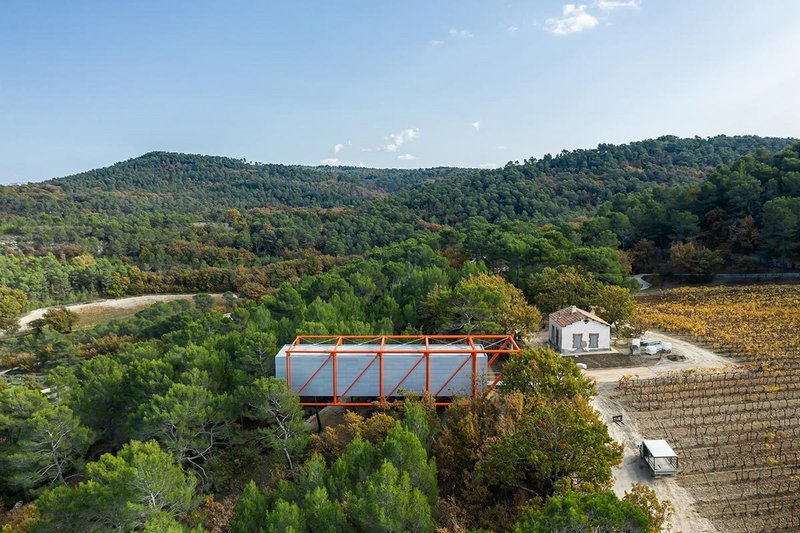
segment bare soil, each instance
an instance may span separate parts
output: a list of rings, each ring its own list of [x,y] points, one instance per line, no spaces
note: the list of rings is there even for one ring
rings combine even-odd
[[[81,316],[79,327],[99,324],[131,315],[138,311],[156,303],[161,302],[192,298],[194,294],[156,294],[95,301],[87,303],[67,305],[65,307]],[[20,333],[28,330],[32,321],[42,318],[51,306],[31,311],[19,319]],[[221,295],[211,295],[217,299]]]
[[[624,402],[619,401],[616,382],[623,376],[637,375],[641,378],[655,377],[659,374],[695,368],[718,368],[735,365],[735,361],[684,340],[661,333],[648,333],[647,337],[669,342],[673,345],[671,357],[628,356],[628,361],[639,364],[637,366],[607,367],[600,363],[586,371],[587,375],[593,377],[597,383],[598,396],[592,401],[594,406],[608,426],[610,435],[625,447],[623,463],[614,471],[615,479],[614,490],[620,497],[636,483],[642,483],[654,489],[659,498],[669,500],[674,505],[673,530],[685,532],[710,532],[717,531],[709,519],[698,513],[695,497],[679,483],[680,472],[676,478],[654,479],[645,463],[638,456],[638,446],[642,440],[665,438],[663,434],[651,430],[645,435],[639,429],[636,412],[628,409]],[[611,421],[614,415],[623,415],[622,425]],[[612,362],[625,362],[621,358],[615,357]]]

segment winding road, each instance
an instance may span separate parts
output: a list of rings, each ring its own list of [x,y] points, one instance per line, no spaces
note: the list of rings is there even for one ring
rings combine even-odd
[[[642,274],[638,274],[631,277],[636,280],[640,285],[640,289],[643,291],[648,289],[651,287],[651,283],[647,282],[644,278],[644,276],[648,276],[653,274],[648,273],[644,273]]]
[[[143,308],[156,303],[161,302],[192,298],[195,294],[152,294],[137,296],[102,300],[86,303],[66,305],[66,308],[79,314],[86,311],[100,309],[98,308],[120,309]],[[19,318],[20,332],[30,329],[30,323],[35,320],[42,318],[47,310],[56,306],[50,306],[31,311]],[[0,333],[0,337],[4,336]]]

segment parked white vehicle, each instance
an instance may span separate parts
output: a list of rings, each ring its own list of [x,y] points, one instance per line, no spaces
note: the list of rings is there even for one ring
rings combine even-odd
[[[656,355],[660,353],[670,353],[672,349],[671,343],[653,339],[634,339],[631,341],[632,353],[635,354]]]

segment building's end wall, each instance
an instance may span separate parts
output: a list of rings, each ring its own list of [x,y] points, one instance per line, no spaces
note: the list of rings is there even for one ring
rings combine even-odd
[[[590,319],[588,322],[580,321],[564,327],[560,329],[560,341],[557,346],[558,351],[562,353],[591,352],[598,352],[609,351],[611,342],[610,333],[610,327]],[[584,344],[587,348],[576,350],[573,346],[573,334],[581,334]],[[589,334],[598,334],[598,348],[589,348]]]

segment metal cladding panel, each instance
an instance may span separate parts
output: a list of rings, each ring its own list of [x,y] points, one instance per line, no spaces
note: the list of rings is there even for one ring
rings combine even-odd
[[[364,353],[337,353],[337,396],[358,397],[380,397],[380,365],[377,355],[380,345],[363,346],[342,346],[341,350],[359,351]],[[471,396],[473,383],[471,354],[447,352],[452,349],[471,350],[467,345],[452,346],[432,345],[430,349],[430,391],[441,396]],[[322,397],[333,396],[333,364],[328,354],[303,354],[302,350],[313,351],[332,350],[332,346],[318,346],[306,345],[300,350],[293,350],[290,356],[291,386],[293,391],[303,397]],[[426,382],[426,365],[423,345],[408,345],[401,348],[409,353],[385,353],[383,360],[383,396],[398,397],[411,393],[423,394]],[[477,362],[477,384],[480,392],[485,387],[487,368],[487,356],[478,345]],[[286,350],[289,346],[284,346],[276,357],[276,376],[286,379]]]
[[[343,395],[361,397],[378,397],[380,364],[376,354],[338,354],[337,359],[337,395]],[[384,376],[386,363],[385,359],[384,364]],[[357,378],[364,371],[362,376]]]
[[[291,388],[294,393],[304,396],[333,396],[333,391],[332,383],[333,367],[332,362],[327,355],[317,354],[308,354],[301,357],[290,356],[291,374]],[[286,358],[285,353],[279,353],[276,357],[276,377],[286,379]],[[317,373],[301,392],[299,389],[304,386],[316,371]],[[317,371],[323,365],[321,370]]]

